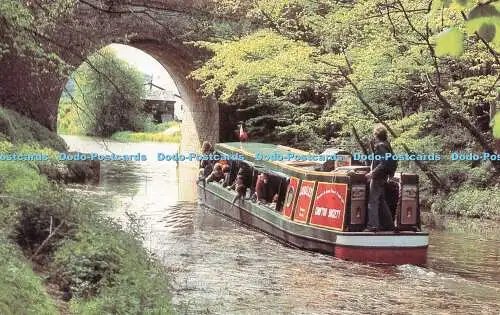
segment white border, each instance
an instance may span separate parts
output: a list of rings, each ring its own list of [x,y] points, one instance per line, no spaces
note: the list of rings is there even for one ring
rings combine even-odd
[[[335,244],[347,246],[370,247],[421,247],[428,246],[428,235],[400,235],[394,236],[372,235],[374,236],[366,235],[341,235],[337,234]]]

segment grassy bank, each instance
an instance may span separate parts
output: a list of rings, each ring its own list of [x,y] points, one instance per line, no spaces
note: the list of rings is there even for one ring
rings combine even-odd
[[[24,135],[22,139],[30,140],[21,144],[18,136],[14,145],[6,135],[0,143],[0,153],[25,152],[35,153],[39,152],[48,153],[51,160],[42,162],[26,161],[0,161],[0,251],[0,314],[56,314],[60,312],[76,314],[172,314],[165,270],[142,245],[139,224],[133,219],[126,230],[109,219],[98,209],[83,198],[67,191],[61,186],[40,175],[38,163],[56,163],[57,136],[33,122],[31,126],[37,135],[44,134],[53,138],[36,142],[36,136]],[[21,117],[16,117],[11,123],[15,126],[21,122],[29,125],[30,121]],[[55,142],[51,149],[46,147]]]
[[[0,273],[2,276],[0,278],[0,314],[15,314],[21,310],[26,314],[49,314],[47,315],[57,314],[57,309],[53,300],[46,292],[41,278],[36,275],[33,271],[30,263],[26,260],[18,246],[16,246],[8,240],[4,238],[4,235],[0,235]]]
[[[118,132],[112,135],[111,138],[118,141],[125,142],[136,142],[149,141],[162,142],[179,143],[181,138],[180,129],[180,122],[171,121],[171,122],[162,123],[157,125],[151,124],[147,124],[144,132],[138,132],[126,131]]]
[[[23,144],[34,144],[43,147],[51,148],[57,151],[67,151],[67,146],[63,139],[33,120],[27,119],[16,112],[0,107],[0,139],[14,143]]]
[[[161,132],[138,132],[124,131],[122,132],[118,132],[112,135],[111,139],[122,142],[137,142],[150,141],[159,142],[180,143],[180,131],[173,134],[168,134]]]

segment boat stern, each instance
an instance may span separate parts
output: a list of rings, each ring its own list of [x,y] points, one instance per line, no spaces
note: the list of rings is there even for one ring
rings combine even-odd
[[[426,264],[428,243],[428,233],[420,232],[406,232],[396,233],[392,232],[386,233],[373,233],[369,232],[363,233],[344,233],[337,235],[335,250],[335,256],[340,259],[364,263],[377,264],[398,265],[409,264],[422,266]]]

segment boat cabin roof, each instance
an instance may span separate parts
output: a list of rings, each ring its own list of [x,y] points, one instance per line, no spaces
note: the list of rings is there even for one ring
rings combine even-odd
[[[230,142],[226,143],[219,143],[215,145],[215,151],[229,155],[238,153],[243,156],[245,162],[256,168],[272,171],[271,173],[280,174],[297,177],[307,180],[335,181],[343,177],[348,178],[348,172],[352,172],[356,168],[346,167],[342,167],[341,169],[328,172],[326,171],[317,170],[322,166],[325,161],[320,161],[308,160],[304,157],[319,156],[319,154],[315,154],[305,151],[280,145],[252,142]],[[333,150],[336,154],[351,155],[347,151],[339,150]],[[280,160],[279,157],[288,157],[292,154],[295,156],[290,160]]]

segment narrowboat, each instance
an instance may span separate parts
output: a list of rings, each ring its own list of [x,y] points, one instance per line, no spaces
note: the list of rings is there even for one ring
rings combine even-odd
[[[396,229],[392,230],[372,232],[364,232],[366,225],[369,188],[365,175],[369,170],[369,166],[357,165],[348,151],[330,149],[319,155],[312,155],[307,152],[279,145],[245,142],[217,143],[214,147],[214,157],[222,159],[229,167],[229,178],[225,181],[233,182],[239,174],[246,172],[245,183],[248,190],[244,198],[235,198],[237,192],[219,182],[198,181],[198,195],[201,203],[228,217],[268,234],[276,239],[301,249],[328,254],[339,259],[372,264],[403,265],[401,264],[425,265],[428,245],[428,232],[421,232],[420,223],[419,194],[419,183],[417,174],[399,173],[386,185],[386,198],[392,212],[392,218],[384,218],[394,222]],[[259,175],[265,173],[267,181],[264,192],[258,202],[253,198]]]

